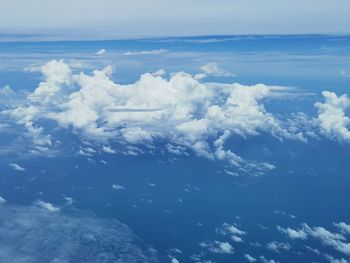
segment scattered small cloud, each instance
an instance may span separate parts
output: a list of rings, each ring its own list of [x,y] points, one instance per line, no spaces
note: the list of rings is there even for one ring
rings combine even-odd
[[[256,262],[257,261],[256,258],[255,258],[249,254],[245,254],[244,256],[247,261],[253,263],[251,262]]]
[[[112,189],[117,190],[125,190],[125,187],[121,185],[117,184],[112,184],[111,188],[112,186]]]
[[[96,51],[96,55],[102,55],[106,54],[106,49],[102,49],[97,52]]]
[[[108,146],[102,146],[102,151],[106,153],[113,154],[117,153],[116,152],[115,150]]]
[[[219,254],[233,254],[234,252],[234,248],[228,242],[224,242],[216,241],[216,240],[212,242],[202,242],[198,245],[209,250],[208,251]]]
[[[291,245],[288,243],[279,242],[275,241],[273,241],[269,243],[268,242],[267,247],[268,249],[277,253],[282,253],[283,251],[287,251],[291,249]]]
[[[13,169],[17,171],[25,171],[26,169],[18,164],[16,163],[10,163],[9,166]]]
[[[59,212],[60,210],[61,209],[48,202],[45,202],[41,200],[37,200],[35,203],[36,206],[37,204],[37,206],[47,210],[47,211],[52,212]]]
[[[200,68],[204,73],[205,74],[201,76],[203,77],[208,76],[225,77],[235,77],[236,75],[225,70],[219,67],[217,63],[213,62],[211,63],[209,63],[202,66]],[[198,76],[199,78],[199,75]]]

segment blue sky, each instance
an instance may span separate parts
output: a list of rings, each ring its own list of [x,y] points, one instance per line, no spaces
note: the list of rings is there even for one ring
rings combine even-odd
[[[0,18],[0,34],[27,34],[38,39],[105,39],[165,36],[203,35],[241,34],[313,34],[317,33],[330,34],[344,34],[349,33],[350,1],[342,0],[313,0],[303,1],[283,0],[279,1],[271,0],[220,0],[216,1],[202,0],[189,0],[169,1],[153,0],[149,1],[135,0],[128,1],[112,0],[88,1],[79,0],[71,1],[66,0],[58,1],[32,0],[33,1],[5,0],[1,3]]]

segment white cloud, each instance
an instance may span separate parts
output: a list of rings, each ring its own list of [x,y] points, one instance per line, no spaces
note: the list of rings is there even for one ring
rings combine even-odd
[[[347,260],[343,258],[339,259],[337,259],[330,255],[325,255],[325,258],[331,263],[348,263],[348,262]]]
[[[281,252],[290,250],[291,246],[289,243],[285,243],[274,241],[273,241],[269,243],[268,242],[267,247],[268,249],[277,253],[281,253]]]
[[[343,222],[338,222],[340,223],[334,223],[335,226],[342,232],[346,234],[346,233],[349,234],[350,234],[350,225]]]
[[[287,228],[283,228],[279,226],[277,226],[278,231],[287,235],[289,238],[294,239],[301,239],[303,240],[307,238],[307,233],[303,230],[302,229],[298,230],[293,229],[288,227]]]
[[[246,232],[239,229],[238,228],[236,224],[232,224],[232,225],[225,223],[223,223],[222,227],[216,231],[224,235],[228,234],[232,235],[237,236],[245,235],[246,233]]]
[[[1,196],[0,197],[0,205],[6,203],[6,199]]]
[[[338,141],[344,142],[350,142],[350,130],[349,132],[350,118],[346,116],[346,112],[350,106],[350,100],[346,94],[339,96],[332,92],[327,91],[323,91],[322,94],[325,99],[325,103],[317,102],[314,104],[318,111],[318,118],[317,118],[321,132],[325,136]]]
[[[70,129],[84,138],[103,144],[119,143],[125,145],[127,149],[124,153],[138,154],[143,151],[135,146],[139,145],[152,148],[155,141],[166,141],[166,149],[173,154],[188,154],[188,149],[197,155],[213,160],[222,160],[232,166],[239,167],[241,172],[258,175],[270,171],[275,168],[273,164],[248,162],[225,147],[225,143],[230,137],[239,136],[245,138],[267,132],[280,139],[285,138],[302,140],[303,136],[296,128],[290,129],[286,124],[265,109],[263,101],[267,99],[273,99],[276,92],[281,93],[281,88],[271,87],[261,84],[246,86],[238,84],[203,83],[195,79],[192,75],[181,72],[174,73],[170,78],[164,78],[159,75],[145,73],[134,83],[121,85],[111,80],[112,68],[109,66],[101,70],[96,70],[90,75],[83,73],[73,74],[68,65],[61,61],[51,61],[40,68],[45,78],[34,91],[28,95],[27,100],[21,105],[6,111],[17,123],[25,126],[34,143],[36,151],[43,151],[52,147],[51,135],[45,135],[42,127],[37,125],[38,121],[48,120],[55,121],[60,127]],[[80,154],[93,155],[85,149],[80,149]],[[107,146],[101,146],[103,151],[108,151]]]
[[[46,81],[40,83],[33,93],[30,94],[29,99],[33,101],[39,101],[42,103],[47,103],[56,95],[60,92],[62,85],[66,84],[66,85],[70,83],[71,70],[69,66],[61,60],[57,61],[55,60],[51,60],[41,67],[41,71]]]
[[[294,230],[289,228],[285,229],[278,226],[278,230],[282,233],[287,234],[290,238],[295,239],[299,238],[300,239],[305,239],[308,237],[312,237],[317,240],[319,240],[323,244],[332,247],[336,250],[348,256],[350,255],[350,243],[347,241],[345,236],[341,233],[335,233],[331,232],[323,227],[318,226],[314,227],[310,227],[304,222],[300,230]],[[342,225],[340,230],[344,231],[344,225]]]
[[[106,152],[107,153],[114,154],[117,152],[115,150],[108,146],[102,146],[102,151]]]
[[[332,247],[336,250],[349,256],[350,254],[350,243],[347,243],[345,237],[341,234],[337,233],[333,233],[322,227],[310,227],[306,224],[303,224],[303,227],[308,234],[313,237],[319,240],[324,244]]]
[[[163,76],[167,73],[166,72],[164,69],[160,69],[152,73],[152,75],[157,76]]]
[[[71,197],[65,196],[64,199],[66,201],[66,205],[71,206],[74,202],[75,204],[75,200]]]
[[[265,256],[262,255],[258,258],[260,258],[261,262],[266,263],[278,263],[276,261],[272,259],[268,260]]]
[[[15,170],[18,171],[24,171],[27,170],[23,167],[15,163],[10,163],[9,166]]]
[[[117,184],[113,184],[111,187],[113,188],[111,189],[118,190],[125,190],[125,187],[121,185]]]
[[[233,241],[238,242],[243,242],[243,239],[241,237],[234,235],[232,235],[231,238]]]
[[[245,254],[244,256],[247,261],[253,263],[251,262],[256,262],[257,261],[256,258],[255,258],[248,254]]]
[[[50,212],[59,212],[60,210],[61,209],[48,202],[45,202],[41,200],[37,200],[34,204],[40,207],[45,209]]]
[[[228,242],[224,242],[216,241],[215,239],[215,241],[207,243],[208,242],[201,242],[199,245],[204,248],[207,248],[210,252],[220,254],[232,254],[234,253],[234,249]]]
[[[123,55],[130,56],[147,55],[158,55],[162,54],[167,53],[170,51],[166,49],[157,49],[155,50],[144,51],[132,52],[127,52]]]
[[[96,55],[104,55],[106,53],[106,49],[102,49],[97,52],[96,51]]]
[[[232,77],[236,76],[235,74],[228,72],[218,66],[218,64],[214,62],[210,63],[209,63],[202,66],[200,68],[206,75],[203,76],[209,75],[221,77]],[[201,76],[199,75],[197,75],[197,78]]]

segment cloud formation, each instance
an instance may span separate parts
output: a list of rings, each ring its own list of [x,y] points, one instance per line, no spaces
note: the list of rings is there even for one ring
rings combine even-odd
[[[217,63],[213,62],[211,63],[209,63],[202,66],[201,67],[200,69],[204,72],[204,76],[203,77],[207,76],[207,75],[211,76],[222,77],[232,77],[236,76],[235,74],[228,72],[225,70],[219,67]]]
[[[342,253],[348,256],[350,255],[350,244],[347,240],[346,236],[343,234],[345,229],[347,229],[347,225],[344,223],[335,224],[343,233],[332,232],[328,230],[323,227],[318,226],[314,227],[311,227],[305,223],[303,223],[300,229],[296,230],[289,228],[284,229],[284,228],[277,226],[278,230],[282,233],[287,234],[290,238],[295,239],[306,239],[311,237],[319,241],[324,245],[329,246]]]
[[[132,146],[149,146],[158,141],[165,140],[170,153],[180,153],[189,149],[197,155],[213,160],[221,160],[232,166],[238,167],[244,172],[255,171],[259,174],[274,169],[273,165],[266,163],[248,163],[229,149],[225,149],[225,142],[230,138],[236,136],[245,138],[263,133],[269,133],[280,139],[286,138],[304,140],[302,133],[288,126],[282,121],[266,110],[262,102],[268,99],[273,99],[276,93],[283,93],[284,87],[271,87],[261,84],[246,86],[235,83],[231,84],[209,83],[200,82],[191,75],[183,72],[177,72],[167,79],[158,74],[145,73],[134,83],[124,85],[116,83],[111,79],[112,67],[108,66],[101,70],[96,70],[90,75],[84,73],[74,74],[68,65],[62,60],[58,61],[52,60],[40,68],[44,79],[34,91],[28,94],[23,104],[5,112],[19,124],[25,127],[35,146],[34,151],[44,152],[53,145],[51,136],[45,133],[42,126],[44,121],[54,121],[62,128],[69,129],[87,139],[100,143],[103,151],[113,153],[113,149],[104,145],[112,142]],[[94,150],[80,149],[81,154],[94,155]]]
[[[0,208],[0,262],[29,263],[45,263],[50,262],[54,263],[73,262],[95,263],[124,262],[158,262],[156,253],[154,249],[150,249],[143,244],[134,235],[128,227],[115,220],[106,220],[97,218],[91,215],[82,214],[77,211],[52,213],[46,209],[35,206],[21,207],[2,205]]]
[[[323,91],[322,94],[325,100],[325,103],[317,102],[314,104],[318,111],[318,118],[317,118],[321,132],[325,136],[337,141],[344,142],[350,142],[350,130],[349,132],[350,118],[346,116],[346,112],[350,106],[350,99],[346,94],[339,96],[333,92]]]
[[[132,52],[130,51],[125,53],[124,55],[129,56],[147,55],[158,55],[163,54],[169,52],[169,50],[163,49],[155,49],[157,50],[142,51],[138,51]]]
[[[10,163],[9,166],[13,169],[17,171],[24,171],[27,170],[23,167],[15,163]]]
[[[201,242],[199,245],[204,248],[208,249],[208,251],[218,254],[232,254],[234,253],[234,249],[229,242],[221,242],[216,240],[212,242]]]

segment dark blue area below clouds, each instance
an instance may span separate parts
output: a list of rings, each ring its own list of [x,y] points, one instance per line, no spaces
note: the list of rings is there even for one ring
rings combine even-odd
[[[233,177],[223,173],[219,163],[193,157],[182,157],[172,163],[167,161],[169,156],[147,155],[136,156],[104,155],[92,162],[82,157],[45,159],[39,158],[21,162],[27,171],[21,172],[11,170],[6,163],[2,164],[0,191],[9,203],[28,205],[38,199],[64,207],[64,196],[72,197],[75,201],[74,208],[91,211],[103,218],[115,218],[131,227],[140,238],[153,246],[166,258],[167,250],[176,247],[184,252],[176,258],[186,263],[192,254],[201,252],[197,243],[208,240],[225,240],[233,244],[236,253],[232,255],[217,255],[209,253],[204,258],[218,260],[218,262],[246,262],[242,257],[246,252],[253,255],[263,255],[285,262],[308,262],[319,258],[304,248],[305,242],[293,241],[293,247],[290,251],[279,254],[266,250],[266,243],[276,240],[285,242],[289,240],[277,232],[276,225],[287,226],[296,228],[303,222],[313,225],[331,227],[333,222],[350,222],[347,201],[350,197],[348,189],[350,182],[348,174],[350,166],[346,159],[350,152],[348,147],[328,142],[314,142],[307,144],[292,142],[281,143],[269,138],[245,141],[234,148],[245,149],[238,153],[251,158],[259,157],[265,148],[265,155],[262,159],[275,160],[276,170],[263,177]],[[225,222],[238,224],[240,228],[248,233],[243,237],[244,243],[235,243],[228,238],[214,232]],[[338,254],[316,242],[312,247],[334,254]],[[123,186],[125,190],[116,190],[112,188],[113,183]],[[259,242],[263,247],[254,247],[248,243]],[[276,213],[276,210],[285,212],[286,215]],[[105,160],[107,164],[100,163],[99,159]],[[268,228],[263,230],[260,225]],[[266,154],[266,147],[270,150]],[[290,214],[296,217],[291,219]]]

